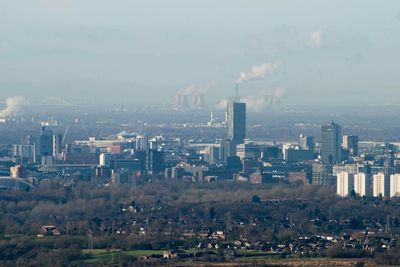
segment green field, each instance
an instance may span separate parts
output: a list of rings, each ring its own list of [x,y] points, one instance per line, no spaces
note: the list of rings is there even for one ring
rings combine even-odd
[[[86,260],[85,262],[88,263],[111,264],[115,264],[119,262],[122,256],[123,257],[128,257],[132,256],[137,257],[155,255],[163,255],[163,251],[161,250],[140,250],[126,251],[114,249],[109,250],[105,249],[95,249],[91,250],[83,250],[82,253],[86,254],[91,255],[91,258]]]
[[[367,263],[367,266],[375,266],[371,259],[339,259],[317,258],[290,258],[280,259],[276,257],[276,255],[263,251],[242,251],[237,253],[235,259],[231,259],[222,264],[224,266],[258,266],[269,264],[267,265],[280,266],[314,266],[353,266],[359,261]],[[92,250],[82,250],[83,254],[90,255],[90,258],[84,261],[83,263],[109,265],[121,263],[121,259],[129,260],[129,257],[134,257],[138,258],[143,256],[158,255],[163,255],[163,250],[136,250],[126,251],[114,249],[109,250],[105,249],[96,249]],[[187,266],[215,266],[221,266],[221,264],[210,262],[194,262],[187,258],[186,260],[175,262],[179,266],[183,263]],[[206,250],[197,250],[193,249],[185,252],[190,253],[204,251]],[[174,265],[172,262],[170,264]]]

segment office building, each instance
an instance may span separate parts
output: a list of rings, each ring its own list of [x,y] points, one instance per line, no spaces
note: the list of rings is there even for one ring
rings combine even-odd
[[[354,174],[354,192],[360,196],[369,196],[371,195],[370,190],[370,178],[368,174],[359,172],[361,173],[358,173]]]
[[[365,165],[359,164],[335,164],[333,167],[333,175],[335,176],[339,173],[343,172],[347,172],[352,174],[356,174],[360,172],[367,172],[367,168],[368,169]]]
[[[321,148],[320,152],[322,161],[329,163],[337,163],[342,161],[342,131],[341,126],[333,122],[331,124],[322,126],[322,131]]]
[[[146,170],[148,174],[153,175],[157,175],[165,171],[164,164],[164,157],[163,152],[155,150],[149,150],[147,151],[146,160]]]
[[[62,143],[63,139],[63,136],[59,134],[57,135],[53,135],[53,141],[52,139],[53,145],[53,156],[56,157],[61,154],[63,147]]]
[[[261,157],[261,151],[259,145],[253,142],[248,142],[246,143],[237,145],[236,151],[236,155],[241,159],[251,159],[255,160]]]
[[[394,174],[390,176],[390,197],[400,197],[400,174]]]
[[[146,163],[147,155],[147,151],[143,150],[136,150],[134,153],[134,158],[139,160],[141,163],[141,170],[144,171],[146,170]]]
[[[31,163],[35,161],[35,145],[22,145],[16,144],[14,145],[13,146],[13,157],[15,161],[15,162],[23,164],[26,163]]]
[[[115,170],[119,170],[117,171],[123,170],[126,172],[132,173],[136,173],[140,171],[141,171],[141,167],[142,163],[138,159],[126,158],[117,158],[117,159],[115,162]]]
[[[349,156],[352,157],[358,156],[359,152],[358,151],[358,136],[350,135],[344,135],[343,138],[343,148],[347,151]]]
[[[115,154],[105,153],[101,153],[99,157],[99,165],[101,166],[105,166],[109,167],[113,169],[115,169],[117,159],[117,155]]]
[[[312,164],[312,184],[319,185],[335,185],[336,181],[335,182],[335,178],[333,175],[333,166],[330,164],[319,163],[316,163]]]
[[[225,140],[223,139],[217,139],[216,141],[218,148],[219,146],[218,162],[221,163],[225,163]]]
[[[226,139],[224,143],[223,154],[224,152],[224,161],[223,161],[225,165],[227,164],[229,156],[230,157],[236,157],[237,151],[237,143],[229,139]]]
[[[27,171],[24,167],[20,165],[17,165],[13,167],[10,167],[10,176],[13,178],[27,178]]]
[[[284,150],[284,158],[286,162],[296,162],[309,161],[314,159],[314,152],[311,150],[297,149],[293,148],[289,148]]]
[[[263,148],[262,156],[263,160],[266,160],[277,159],[281,158],[282,151],[281,151],[280,147],[279,147],[275,145],[269,145]]]
[[[316,163],[312,164],[312,184],[319,185],[335,185],[336,182],[333,175],[333,165],[329,164],[319,163]]]
[[[40,146],[39,150],[40,152],[40,156],[44,157],[51,156],[52,158],[53,154],[53,134],[52,130],[47,129],[44,127],[42,127],[40,137]]]
[[[352,191],[354,188],[354,174],[351,174],[346,172],[342,172],[337,174],[337,195],[344,197],[350,196]]]
[[[135,149],[138,150],[147,150],[148,148],[148,140],[146,136],[144,135],[139,135],[136,137],[135,144]]]
[[[384,173],[373,174],[373,196],[376,197],[388,197],[390,194],[390,180],[389,176],[384,174]]]
[[[240,144],[244,143],[244,139],[246,138],[246,104],[234,101],[230,101],[228,104],[227,115],[227,138],[236,144]]]
[[[314,143],[314,138],[312,136],[308,136],[300,135],[299,144],[300,148],[303,150],[309,150],[314,151],[315,146]]]
[[[42,127],[39,139],[39,151],[40,161],[42,165],[52,165],[53,163],[53,152],[54,154],[53,145],[53,131],[44,127]]]
[[[99,163],[99,156],[97,152],[96,148],[84,145],[72,144],[67,144],[65,148],[65,152],[63,154],[63,160],[65,164],[89,164],[98,165]]]
[[[220,147],[219,147],[215,145],[211,145],[206,148],[207,162],[212,165],[220,163],[220,159],[219,155],[220,151]]]

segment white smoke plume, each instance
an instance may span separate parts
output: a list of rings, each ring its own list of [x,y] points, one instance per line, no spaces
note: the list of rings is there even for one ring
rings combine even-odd
[[[279,68],[280,64],[281,63],[276,62],[274,63],[264,63],[260,65],[257,65],[253,66],[249,72],[241,72],[237,81],[237,83],[241,83],[247,81],[262,79],[271,74]]]
[[[241,97],[240,101],[241,101],[247,104],[246,105],[247,110],[255,112],[261,112],[277,104],[279,104],[284,94],[284,88],[280,87],[277,87],[272,93],[270,90],[266,90],[261,92],[257,94]],[[219,109],[225,109],[227,108],[228,100],[223,100],[219,102],[218,102],[216,107]]]
[[[15,96],[6,99],[6,108],[0,111],[0,119],[4,119],[9,116],[17,114],[23,107],[25,104],[26,106],[26,100],[24,97],[20,96]]]
[[[202,84],[193,84],[184,89],[180,94],[187,95],[193,95],[206,94],[214,85],[215,87],[215,82],[213,81]]]
[[[314,48],[320,48],[322,45],[322,38],[323,34],[321,30],[319,30],[317,31],[311,32],[309,36],[308,43],[309,47]]]
[[[229,100],[226,99],[219,101],[216,106],[217,109],[222,110],[227,109],[228,101]]]

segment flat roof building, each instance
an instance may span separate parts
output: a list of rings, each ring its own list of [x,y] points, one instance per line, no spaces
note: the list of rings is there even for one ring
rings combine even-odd
[[[358,174],[354,174],[354,189],[355,193],[361,196],[369,196],[371,195],[370,190],[370,176],[365,173],[356,173]]]
[[[354,188],[354,174],[351,174],[346,172],[342,172],[337,174],[337,195],[341,196],[342,197],[349,197]]]
[[[373,196],[376,197],[389,197],[390,193],[390,181],[389,176],[384,174],[384,173],[373,174]]]
[[[390,197],[400,197],[400,174],[394,174],[390,176]]]

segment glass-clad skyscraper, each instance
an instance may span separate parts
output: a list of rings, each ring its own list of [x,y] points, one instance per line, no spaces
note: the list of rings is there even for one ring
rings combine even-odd
[[[321,158],[324,162],[337,163],[342,161],[342,129],[340,125],[333,122],[331,124],[322,126],[321,150],[320,149]]]
[[[228,104],[227,117],[227,138],[236,144],[244,143],[244,139],[246,138],[246,104],[234,101],[230,101]]]

